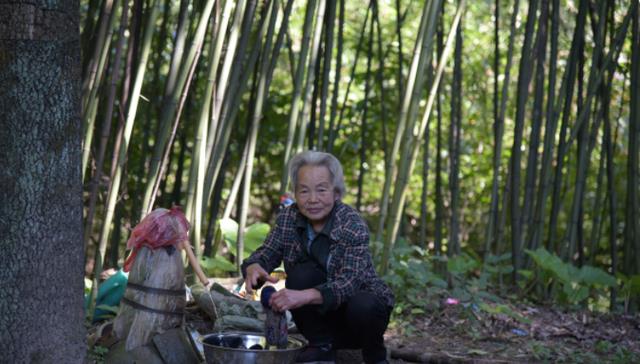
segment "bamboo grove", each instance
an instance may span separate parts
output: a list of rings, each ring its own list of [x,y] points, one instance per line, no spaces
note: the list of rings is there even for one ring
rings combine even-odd
[[[334,152],[344,164],[349,194],[343,198],[358,208],[368,220],[380,271],[385,273],[399,239],[429,250],[432,255],[452,256],[468,250],[485,257],[510,253],[514,280],[533,263],[524,251],[541,247],[578,266],[588,264],[628,275],[640,274],[640,17],[638,0],[421,1],[269,0],[85,0],[81,3],[83,71],[82,95],[83,145],[82,169],[85,188],[85,240],[88,272],[97,278],[103,269],[121,260],[129,229],[154,207],[180,205],[190,219],[192,243],[198,256],[217,254],[221,248],[215,244],[219,219],[232,217],[239,223],[235,263],[242,260],[245,227],[251,222],[271,219],[279,196],[287,191],[286,160],[303,148]]]

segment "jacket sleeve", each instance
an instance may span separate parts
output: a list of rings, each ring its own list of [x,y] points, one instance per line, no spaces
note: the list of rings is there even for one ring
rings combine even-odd
[[[343,303],[355,293],[361,287],[366,276],[366,268],[372,261],[368,246],[369,240],[368,230],[364,227],[354,232],[350,232],[344,236],[344,240],[345,249],[341,261],[336,262],[337,265],[335,277],[320,285],[315,287],[319,290],[323,298],[323,302],[320,310],[324,312],[335,309]]]
[[[286,224],[287,215],[285,212],[281,212],[276,220],[276,224],[275,225],[268,234],[262,245],[257,249],[247,258],[243,262],[241,266],[242,275],[246,279],[246,268],[252,264],[257,263],[270,274],[275,268],[279,266],[282,260],[284,245],[284,227]]]

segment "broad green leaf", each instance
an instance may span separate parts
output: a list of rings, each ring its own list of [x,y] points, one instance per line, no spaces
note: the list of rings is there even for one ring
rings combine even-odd
[[[451,295],[456,298],[461,302],[466,302],[471,301],[472,297],[469,292],[463,289],[457,287],[452,290]]]
[[[204,257],[200,259],[200,263],[203,269],[209,272],[213,272],[217,270],[225,272],[236,272],[236,266],[228,260],[221,256],[217,255],[212,258],[208,257]]]
[[[528,250],[525,249],[525,252],[530,255],[536,264],[545,271],[549,272],[556,278],[563,282],[568,282],[575,281],[578,276],[577,269],[571,265],[564,262],[557,256],[548,252],[547,250],[541,247],[534,251]]]
[[[604,271],[602,269],[590,266],[583,266],[580,270],[580,279],[585,283],[589,285],[597,284],[598,285],[612,287],[616,285],[616,279]]]
[[[629,281],[630,285],[630,293],[633,295],[640,295],[640,275],[632,275]]]
[[[566,300],[568,304],[578,304],[588,297],[589,293],[588,287],[581,285],[576,282],[569,282],[571,283],[563,284],[562,291],[565,296]]]
[[[489,255],[487,258],[487,263],[493,264],[501,262],[510,260],[511,258],[511,253],[506,253],[498,256],[494,255]]]
[[[529,270],[521,269],[523,270],[519,270],[518,273],[519,274],[522,276],[527,279],[531,279],[532,276],[533,278],[533,272],[530,270]]]
[[[117,314],[119,310],[119,306],[102,305],[98,305],[97,307],[96,305],[96,309],[101,309],[99,310],[107,311],[112,313]]]
[[[473,259],[466,254],[463,254],[450,258],[447,264],[447,268],[450,273],[455,274],[464,274],[478,267],[479,266],[479,262]]]
[[[428,282],[431,284],[436,287],[445,288],[448,286],[446,281],[442,279],[435,275],[434,274],[434,278],[433,278]]]
[[[238,227],[238,223],[231,219],[227,218],[225,219],[220,219],[219,224],[220,222],[220,228],[222,232],[222,235],[229,248],[236,246]]]
[[[479,291],[478,293],[477,291],[477,296],[494,302],[500,302],[500,298],[497,296],[491,293],[484,291]]]
[[[265,223],[256,223],[246,228],[245,236],[245,251],[252,252],[256,250],[264,241],[266,237],[270,230],[270,226]]]

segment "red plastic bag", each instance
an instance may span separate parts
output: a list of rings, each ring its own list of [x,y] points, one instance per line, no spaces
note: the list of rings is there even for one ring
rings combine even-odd
[[[177,249],[179,244],[188,239],[188,234],[190,226],[183,212],[178,207],[174,207],[169,210],[162,208],[158,208],[150,213],[134,228],[130,237],[127,243],[127,248],[133,251],[125,261],[123,269],[127,273],[130,269],[138,250],[143,246],[155,249],[166,246],[174,245]]]

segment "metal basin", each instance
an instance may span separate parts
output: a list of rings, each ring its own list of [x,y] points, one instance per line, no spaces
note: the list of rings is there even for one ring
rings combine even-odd
[[[211,364],[226,364],[230,363],[239,364],[279,364],[294,363],[297,355],[303,349],[306,344],[301,340],[291,337],[288,338],[288,345],[286,349],[263,350],[266,346],[266,338],[262,335],[253,333],[237,332],[226,332],[224,333],[215,333],[202,336],[201,340],[204,348],[206,363]]]

